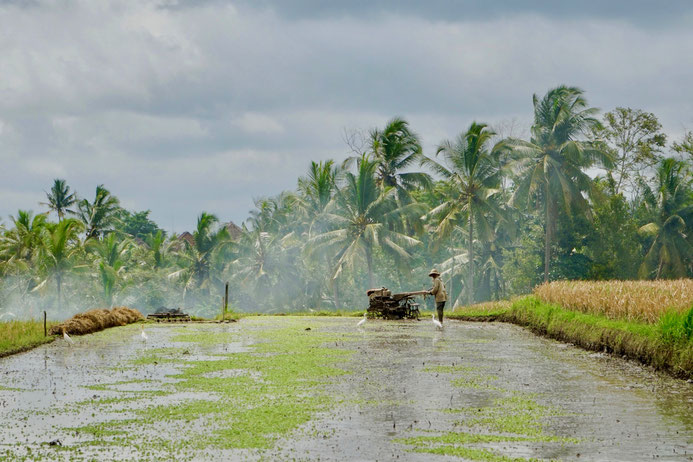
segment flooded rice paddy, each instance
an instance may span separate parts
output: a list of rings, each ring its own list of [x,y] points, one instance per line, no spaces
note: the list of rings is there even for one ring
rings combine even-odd
[[[441,333],[428,321],[369,321],[363,330],[356,329],[357,318],[256,317],[229,324],[146,325],[148,340],[143,340],[139,326],[128,326],[78,338],[72,347],[61,340],[0,361],[0,460],[471,460],[494,461],[525,460],[693,460],[693,385],[610,356],[587,352],[562,343],[539,338],[513,325],[448,322]]]

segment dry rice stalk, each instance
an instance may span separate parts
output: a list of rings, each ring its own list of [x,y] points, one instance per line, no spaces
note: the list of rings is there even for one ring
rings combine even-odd
[[[656,323],[664,312],[672,309],[681,312],[687,311],[693,304],[693,279],[641,281],[557,281],[535,287],[534,294],[544,302],[557,304],[569,309],[594,314],[600,314],[612,319],[623,319]]]
[[[54,335],[62,334],[63,330],[71,335],[82,335],[99,331],[110,327],[121,326],[141,320],[143,316],[138,310],[126,307],[116,307],[110,310],[106,309],[95,309],[80,313],[65,321],[52,327],[50,333]]]

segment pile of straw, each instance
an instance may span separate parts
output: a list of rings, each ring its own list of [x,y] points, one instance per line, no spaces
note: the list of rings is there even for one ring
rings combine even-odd
[[[59,335],[63,333],[63,330],[70,335],[82,335],[103,330],[110,327],[121,326],[144,319],[142,314],[138,310],[126,307],[115,307],[110,310],[106,309],[95,309],[80,313],[62,323],[56,325],[51,328],[50,333],[54,335]]]

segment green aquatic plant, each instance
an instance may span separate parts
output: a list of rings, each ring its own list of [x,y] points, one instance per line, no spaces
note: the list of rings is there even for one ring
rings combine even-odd
[[[215,332],[204,327],[179,333],[171,340],[189,344],[186,349],[194,351],[189,356],[181,353],[181,347],[147,350],[131,363],[132,367],[150,366],[164,362],[175,367],[177,371],[167,376],[172,381],[161,394],[171,398],[171,402],[163,401],[134,409],[122,419],[117,418],[75,429],[80,432],[90,433],[109,441],[125,441],[129,444],[137,444],[155,434],[160,439],[152,448],[159,451],[166,451],[176,437],[156,429],[165,428],[175,429],[179,422],[203,421],[205,430],[188,443],[187,448],[246,449],[263,449],[271,447],[276,439],[309,421],[314,414],[336,403],[319,386],[347,372],[335,365],[349,358],[350,350],[332,348],[336,344],[348,345],[349,335],[305,330],[305,320],[296,321],[290,318],[279,327],[274,323],[256,318],[247,321],[247,330],[252,332],[253,345],[247,351],[216,355],[212,358],[199,359],[195,353],[214,345],[223,345],[231,341],[248,341],[248,336],[230,332]],[[124,382],[100,385],[103,390],[115,391],[113,387]],[[111,398],[106,398],[101,404],[112,404]],[[177,393],[183,393],[184,399],[176,400]],[[130,431],[134,425],[139,429],[137,433]],[[190,392],[200,397],[191,399]]]

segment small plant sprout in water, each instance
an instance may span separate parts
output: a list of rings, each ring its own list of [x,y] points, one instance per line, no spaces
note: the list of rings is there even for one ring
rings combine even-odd
[[[365,312],[362,319],[357,323],[357,328],[362,328],[366,321],[367,317],[367,313]]]
[[[432,321],[436,328],[440,330],[444,329],[443,328],[443,326],[441,322],[436,319],[435,318],[435,314],[432,314]]]

